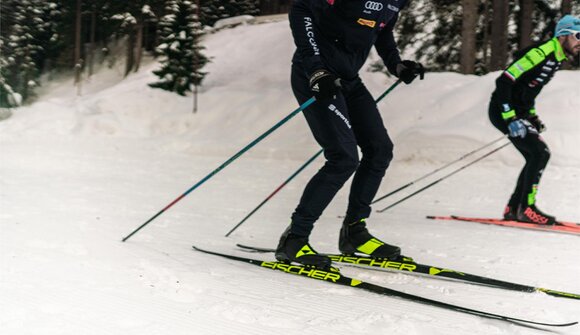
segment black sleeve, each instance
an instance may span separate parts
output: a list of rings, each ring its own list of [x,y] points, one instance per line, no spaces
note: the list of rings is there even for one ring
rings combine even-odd
[[[290,25],[294,41],[297,47],[297,52],[298,58],[302,63],[309,75],[313,73],[317,70],[325,68],[322,62],[318,45],[317,39],[320,35],[318,28],[314,22],[314,6],[320,5],[316,3],[323,0],[294,0],[289,15]]]
[[[396,22],[398,18],[398,13],[383,29],[380,33],[375,43],[375,47],[379,55],[382,59],[385,65],[391,74],[397,76],[397,72],[396,69],[401,60],[397,44],[394,38],[393,31]]]
[[[513,109],[512,102],[512,92],[515,85],[515,81],[509,77],[504,73],[498,78],[496,80],[496,89],[495,94],[498,101],[504,109],[504,113],[509,111]],[[512,117],[506,114],[505,120],[509,119]]]

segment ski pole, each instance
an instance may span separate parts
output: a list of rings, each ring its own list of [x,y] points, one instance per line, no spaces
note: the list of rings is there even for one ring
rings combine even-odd
[[[472,165],[496,152],[512,143],[508,142],[471,162],[457,169],[435,181],[403,198],[396,202],[380,210],[377,210],[377,212],[381,213],[401,203],[406,200],[427,189],[447,178]]]
[[[295,172],[285,181],[279,186],[264,200],[245,217],[224,236],[227,237],[232,233],[250,217],[258,210],[267,202],[278,192],[305,168],[321,154],[323,153],[323,150],[320,150],[313,156],[307,161]]]
[[[476,149],[445,165],[440,167],[429,173],[400,187],[398,189],[394,190],[389,193],[378,198],[371,202],[371,204],[374,204],[401,191],[430,176],[468,157],[495,143],[505,138],[508,135],[504,135],[499,138]]]
[[[312,97],[276,124],[230,158],[225,162],[202,179],[185,192],[170,203],[140,226],[130,234],[122,239],[122,242],[124,242],[148,224],[159,216],[164,212],[212,177],[243,154],[285,123],[297,114],[305,109],[315,101],[315,97]]]
[[[258,210],[267,202],[287,184],[303,170],[311,163],[321,154],[323,153],[323,149],[322,149],[313,156],[306,162],[273,192],[235,226],[224,236],[227,237],[232,233],[242,224]],[[393,84],[383,93],[374,101],[377,103],[379,102],[396,87],[401,83],[400,79]]]

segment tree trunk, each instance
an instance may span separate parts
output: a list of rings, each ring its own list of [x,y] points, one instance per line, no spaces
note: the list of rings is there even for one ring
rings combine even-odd
[[[198,108],[198,85],[194,84],[193,93],[193,100],[194,98],[193,107],[193,113],[196,113]],[[196,23],[200,23],[200,0],[196,0]],[[193,57],[192,62],[194,66],[192,67],[195,68],[196,61],[196,54],[197,53],[193,52]],[[194,43],[193,48],[195,48],[195,44]]]
[[[562,0],[561,8],[561,12],[562,16],[569,14],[571,14],[572,8],[571,4],[571,0]]]
[[[135,28],[136,30],[136,37],[134,53],[135,51],[135,57],[134,72],[137,72],[139,69],[142,56],[143,48],[143,23],[141,19],[137,24]]]
[[[532,24],[532,19],[534,8],[534,0],[520,0],[520,14],[519,18],[520,24],[520,33],[519,48],[521,49],[531,45],[532,41],[531,37],[533,29]]]
[[[130,29],[128,34],[127,47],[126,67],[125,72],[125,77],[132,71],[135,63],[135,51],[134,53],[135,46],[135,42],[136,36],[135,29]]]
[[[74,58],[75,78],[75,85],[79,84],[81,79],[81,20],[82,12],[81,10],[82,0],[76,0],[76,5],[75,40]]]
[[[477,12],[478,0],[462,0],[463,16],[462,14],[461,50],[460,61],[461,59],[460,70],[462,74],[473,74],[475,69],[476,47],[476,29],[478,16]]]
[[[90,40],[90,44],[89,51],[87,55],[88,59],[88,74],[89,78],[93,73],[93,70],[95,54],[96,47],[95,46],[96,24],[96,7],[93,7],[91,14]]]
[[[491,0],[484,0],[484,16],[483,20],[484,24],[483,39],[483,44],[482,48],[483,52],[483,56],[482,61],[486,71],[489,71],[490,66],[489,61],[489,50],[490,40],[489,36],[490,26],[490,20],[491,14],[489,6]]]
[[[508,18],[509,0],[493,0],[493,14],[491,36],[491,51],[492,51],[490,63],[490,71],[502,70],[506,65],[508,44],[507,31]]]

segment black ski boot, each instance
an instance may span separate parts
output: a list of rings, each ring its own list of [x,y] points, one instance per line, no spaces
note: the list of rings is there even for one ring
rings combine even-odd
[[[536,206],[532,204],[533,205],[520,206],[517,214],[517,220],[521,222],[538,224],[541,225],[554,225],[556,222],[556,217],[546,214],[539,210]]]
[[[326,256],[318,254],[308,243],[308,237],[304,237],[298,236],[290,232],[290,225],[282,235],[275,253],[275,256],[278,261],[287,262],[294,262],[328,271],[332,271],[331,263],[331,259]]]
[[[365,218],[361,220],[349,223],[344,222],[340,232],[339,245],[339,250],[344,254],[353,254],[357,252],[363,253],[371,256],[374,258],[385,258],[394,260],[401,257],[401,251],[399,247],[387,244],[374,237],[367,231]]]
[[[504,210],[503,216],[503,220],[510,221],[518,221],[517,214],[518,205],[513,205],[507,204]]]

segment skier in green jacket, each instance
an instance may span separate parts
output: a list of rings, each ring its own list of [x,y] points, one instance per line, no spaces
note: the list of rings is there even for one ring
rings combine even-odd
[[[517,52],[515,59],[500,76],[496,81],[496,88],[492,95],[489,107],[489,116],[493,125],[504,134],[509,134],[509,139],[525,158],[526,162],[520,174],[514,191],[504,211],[503,219],[539,224],[551,225],[557,223],[555,217],[542,212],[536,206],[536,196],[540,179],[550,157],[550,151],[540,135],[546,128],[543,122],[539,119],[535,107],[535,100],[542,89],[552,78],[559,69],[562,63],[573,56],[580,56],[580,19],[567,14],[558,23],[555,30],[555,35],[552,39],[537,44]]]

